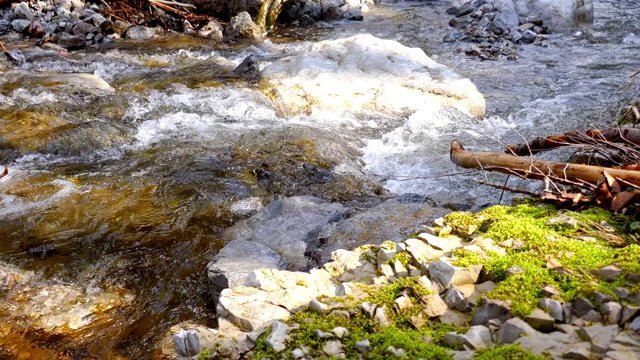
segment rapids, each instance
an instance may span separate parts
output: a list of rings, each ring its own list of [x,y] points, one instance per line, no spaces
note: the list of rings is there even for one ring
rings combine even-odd
[[[311,195],[342,203],[355,211],[374,205],[391,196],[408,192],[429,195],[440,205],[475,208],[498,202],[502,192],[477,186],[475,175],[446,176],[460,171],[448,161],[450,140],[461,139],[470,150],[500,150],[503,143],[513,143],[525,138],[609,124],[631,86],[629,76],[640,69],[640,0],[596,0],[594,26],[550,37],[549,47],[522,46],[518,60],[481,61],[456,50],[466,44],[445,44],[440,40],[449,32],[446,0],[382,3],[374,8],[362,22],[337,21],[308,28],[280,28],[271,32],[264,43],[248,46],[237,44],[213,45],[205,40],[176,35],[139,44],[125,42],[63,55],[50,50],[24,49],[27,62],[22,68],[5,68],[0,77],[0,161],[8,166],[10,174],[0,180],[0,261],[34,272],[34,286],[70,285],[87,293],[126,293],[129,303],[110,311],[109,319],[87,328],[55,334],[26,330],[6,311],[0,309],[0,334],[17,333],[9,338],[18,349],[35,344],[76,357],[106,358],[115,355],[133,359],[152,358],[154,345],[171,325],[190,319],[216,326],[204,266],[224,243],[221,232],[243,217],[231,211],[234,201],[260,196],[264,204],[278,196]],[[404,119],[379,114],[313,113],[286,120],[278,117],[269,101],[252,82],[229,80],[220,67],[239,64],[247,55],[255,54],[262,66],[288,54],[304,50],[312,42],[349,36],[361,32],[422,49],[435,60],[472,80],[487,100],[487,117],[477,120],[446,110],[420,111]],[[109,92],[96,84],[80,87],[61,87],[44,73],[92,73],[116,89]]]

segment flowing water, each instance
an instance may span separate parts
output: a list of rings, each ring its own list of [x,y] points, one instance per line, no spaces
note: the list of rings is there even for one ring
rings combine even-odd
[[[221,231],[242,217],[230,210],[234,201],[259,196],[265,204],[276,196],[313,195],[358,209],[374,205],[390,195],[411,192],[429,195],[439,203],[465,204],[475,208],[498,201],[500,192],[477,186],[472,175],[444,176],[458,171],[447,158],[451,139],[461,139],[469,149],[501,151],[502,144],[573,129],[608,125],[625,94],[636,90],[629,76],[640,69],[640,1],[595,1],[596,21],[592,27],[552,36],[548,47],[522,46],[518,60],[480,61],[457,51],[468,44],[443,44],[441,40],[449,31],[446,0],[380,4],[361,22],[318,23],[314,28],[289,28],[273,30],[266,42],[256,45],[229,44],[217,45],[191,37],[175,36],[142,44],[127,43],[65,55],[50,51],[24,49],[28,62],[20,69],[5,67],[0,78],[0,160],[8,165],[10,174],[0,180],[0,260],[35,273],[31,286],[39,290],[61,285],[76,289],[88,297],[103,293],[118,296],[120,306],[100,312],[89,327],[59,332],[35,330],[24,325],[30,321],[4,309],[0,334],[12,333],[0,347],[0,355],[38,347],[74,358],[120,356],[133,359],[153,357],[153,347],[170,326],[188,319],[215,326],[204,270],[207,262],[224,243]],[[263,64],[308,47],[309,43],[357,34],[366,33],[422,49],[435,60],[472,79],[487,100],[487,118],[476,121],[450,111],[420,111],[404,119],[378,114],[321,113],[281,119],[255,83],[228,79],[220,68],[228,60],[237,65],[251,53]],[[93,73],[114,87],[116,92],[96,87],[64,87],[51,73]],[[10,340],[15,349],[6,350]]]

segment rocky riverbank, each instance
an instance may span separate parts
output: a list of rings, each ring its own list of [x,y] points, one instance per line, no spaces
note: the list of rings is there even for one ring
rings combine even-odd
[[[216,331],[190,322],[175,326],[162,344],[163,354],[179,358],[194,356],[207,357],[274,359],[362,358],[503,359],[523,358],[584,359],[632,359],[640,350],[640,247],[636,244],[613,246],[615,233],[602,231],[606,226],[625,233],[632,219],[613,216],[599,209],[564,214],[548,206],[520,205],[516,207],[495,206],[476,214],[455,212],[438,219],[416,235],[402,241],[359,246],[353,250],[335,250],[328,263],[309,272],[279,270],[277,266],[252,270],[220,292],[218,307],[220,326]]]

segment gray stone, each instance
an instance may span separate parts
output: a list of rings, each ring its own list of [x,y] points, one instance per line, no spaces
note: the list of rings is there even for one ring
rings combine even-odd
[[[330,309],[331,308],[327,305],[321,302],[316,299],[313,299],[309,304],[309,309],[319,314],[323,314],[327,313]]]
[[[368,244],[380,245],[387,241],[395,243],[401,242],[422,229],[425,223],[450,212],[450,210],[431,207],[433,205],[422,203],[401,203],[392,199],[379,205],[359,213],[341,222],[326,237],[326,248],[323,248],[323,261],[328,260],[331,252],[337,249],[349,249]],[[443,252],[437,251],[433,256],[441,256]],[[418,239],[412,239],[407,242],[419,241],[425,243]],[[431,255],[424,258],[435,259]],[[420,263],[413,264],[420,267]],[[396,244],[396,249],[401,245]]]
[[[617,344],[625,346],[630,347],[640,348],[640,335],[635,333],[630,330],[622,330],[614,339],[614,344]]]
[[[451,237],[445,238],[437,236],[427,233],[420,233],[417,237],[425,241],[434,248],[441,251],[448,252],[462,247],[461,241],[456,241],[450,238]]]
[[[407,355],[405,350],[401,348],[396,348],[393,346],[388,346],[386,350],[389,353],[398,358],[405,358]]]
[[[591,342],[593,351],[599,354],[604,354],[613,340],[620,331],[619,327],[616,325],[612,325],[604,326],[600,324],[596,324],[591,326],[578,329],[578,334],[582,340]]]
[[[557,321],[562,322],[564,319],[564,313],[562,305],[563,304],[558,301],[547,298],[544,298],[539,300],[539,306],[547,310],[549,314]]]
[[[324,353],[330,356],[331,357],[342,358],[346,357],[343,351],[343,346],[341,342],[336,340],[332,340],[334,341],[327,341],[323,347],[322,349]]]
[[[393,267],[396,277],[401,278],[407,277],[409,275],[407,269],[399,260],[395,260],[393,264]]]
[[[557,226],[566,228],[573,229],[577,228],[578,224],[576,219],[566,214],[562,214],[562,215],[549,219],[546,223],[547,226]],[[525,24],[515,28],[518,30],[523,32],[532,29],[534,25],[533,24]],[[528,27],[527,25],[532,25]]]
[[[465,295],[459,290],[455,287],[451,287],[446,293],[444,299],[445,303],[449,309],[455,310],[463,312],[467,312],[470,308],[465,299]]]
[[[29,7],[28,3],[24,2],[20,2],[22,3],[18,3],[14,10],[14,19],[18,19],[27,20],[30,22],[34,20],[34,16],[30,8]]]
[[[74,35],[84,35],[88,33],[91,33],[94,29],[94,25],[88,23],[83,21],[81,21],[73,27],[71,33]]]
[[[358,8],[349,8],[343,15],[346,19],[354,21],[362,21],[364,17],[363,14],[362,10]]]
[[[607,302],[601,307],[601,311],[605,317],[605,324],[617,324],[620,322],[622,315],[622,305],[617,302]]]
[[[465,340],[463,337],[456,332],[450,332],[446,333],[442,340],[444,343],[453,347],[460,346],[464,344]]]
[[[510,309],[508,303],[504,301],[484,298],[482,298],[477,308],[475,309],[471,323],[471,325],[487,325],[488,321],[492,319],[499,319],[504,322],[511,318]]]
[[[613,280],[617,279],[620,274],[622,274],[622,269],[616,265],[608,265],[602,268],[601,268],[597,271],[596,272],[596,276],[603,280]]]
[[[595,308],[591,303],[590,301],[583,297],[577,297],[574,299],[573,306],[573,312],[577,317],[581,317],[583,316]]]
[[[21,33],[31,25],[31,21],[30,20],[20,19],[16,19],[11,22],[11,25],[12,29],[16,32]],[[24,4],[26,3],[22,3],[20,4]]]
[[[112,28],[114,33],[123,36],[127,31],[131,25],[127,22],[119,20],[117,20],[113,23]]]
[[[463,335],[459,335],[464,339],[464,343],[469,349],[476,350],[485,349],[491,347],[493,342],[490,330],[486,327],[481,325],[477,325],[472,327]]]
[[[402,294],[404,295],[398,297],[394,302],[394,309],[396,313],[401,314],[405,313],[410,310],[413,306],[410,296],[407,294]]]
[[[598,322],[600,321],[600,317],[599,313],[595,310],[591,310],[581,317],[582,320],[586,322]]]
[[[538,333],[529,325],[522,320],[518,318],[512,318],[504,322],[498,333],[496,340],[497,344],[512,344],[522,336],[534,336]]]
[[[452,325],[458,327],[464,327],[468,326],[468,319],[466,315],[460,312],[453,310],[447,310],[441,315],[438,320],[442,323],[448,325]]]
[[[0,19],[0,33],[3,33],[9,31],[10,27],[10,23],[9,21],[4,19]]]
[[[510,267],[505,270],[505,276],[507,277],[521,273],[525,272],[525,269],[521,267]]]
[[[591,360],[592,358],[592,354],[590,350],[587,346],[582,345],[583,343],[579,344],[583,346],[576,346],[571,348],[563,355],[563,359],[584,360]]]
[[[594,293],[594,298],[599,308],[602,308],[604,304],[608,302],[615,301],[614,297],[608,294],[601,292],[597,291],[595,292]]]
[[[336,327],[331,330],[333,334],[337,335],[335,336],[341,339],[342,338],[349,335],[349,331],[346,328],[342,327]]]
[[[379,265],[379,269],[382,275],[388,278],[395,276],[393,269],[391,266],[391,265],[383,263]]]
[[[636,317],[629,325],[629,330],[630,330],[637,334],[640,334],[640,317]]]
[[[248,39],[251,40],[258,41],[262,40],[262,28],[254,23],[249,14],[245,11],[244,11],[231,18],[228,24],[225,28],[225,37],[230,38]]]
[[[76,36],[69,34],[65,33],[61,33],[58,40],[57,44],[68,50],[73,50],[83,48],[86,46],[86,41],[84,36]]]
[[[303,350],[301,349],[294,349],[291,354],[294,359],[299,359],[304,358],[305,354]]]
[[[280,255],[290,268],[299,269],[308,267],[308,260],[305,256],[305,251],[319,247],[318,238],[322,228],[326,224],[340,220],[344,215],[345,209],[339,203],[328,203],[318,198],[301,196],[280,199],[273,201],[249,219],[240,221],[225,232],[225,237],[231,240],[239,239],[251,242],[256,242],[268,247]]]
[[[233,71],[234,74],[239,77],[247,80],[256,81],[260,78],[260,73],[259,64],[257,58],[253,54],[246,57]]]
[[[317,329],[315,329],[314,332],[315,337],[319,339],[331,339],[335,337],[335,335],[334,334],[329,332],[325,332],[321,330]]]
[[[138,25],[140,26],[133,26],[128,28],[125,34],[125,38],[133,40],[145,40],[153,38],[155,35],[155,28],[151,28]]]
[[[445,261],[434,261],[429,264],[429,273],[432,281],[438,281],[446,290],[451,286],[459,285],[474,284],[477,280],[482,269],[482,265],[473,265],[466,268],[455,267]]]
[[[444,253],[443,251],[435,249],[426,243],[422,240],[418,239],[407,239],[405,243],[407,251],[411,256],[413,260],[413,264],[418,266],[422,266],[422,264],[428,263],[441,257]]]
[[[640,306],[624,305],[622,311],[620,322],[621,326],[622,325],[632,320],[636,315],[640,314]]]
[[[371,351],[372,349],[372,345],[371,347],[370,342],[368,339],[364,339],[355,343],[355,346],[358,352],[362,353],[366,353]]]
[[[265,340],[265,343],[268,347],[277,352],[280,352],[286,348],[285,341],[289,338],[288,334],[290,327],[286,324],[279,321],[274,321],[271,326],[271,331]]]
[[[540,309],[534,309],[533,312],[525,317],[525,321],[535,329],[542,332],[547,333],[553,331],[555,327],[555,319],[544,311]]]

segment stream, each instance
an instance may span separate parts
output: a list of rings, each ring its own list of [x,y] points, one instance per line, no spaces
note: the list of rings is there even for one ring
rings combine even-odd
[[[609,125],[622,104],[638,91],[629,76],[640,69],[640,0],[596,0],[594,26],[551,36],[548,47],[525,45],[518,50],[518,60],[480,61],[457,50],[469,44],[441,42],[449,32],[446,0],[380,3],[360,22],[336,21],[305,28],[277,28],[260,45],[216,44],[186,35],[173,35],[141,43],[120,42],[64,55],[52,50],[25,48],[26,64],[19,68],[5,67],[0,76],[0,164],[7,164],[10,173],[0,180],[0,261],[32,273],[31,289],[78,300],[68,312],[77,314],[92,308],[92,319],[80,317],[90,325],[56,331],[34,331],[20,322],[40,310],[22,307],[0,310],[0,334],[5,336],[0,350],[10,342],[14,352],[41,347],[46,355],[63,353],[70,358],[109,358],[142,359],[154,357],[154,346],[172,325],[189,319],[215,327],[216,321],[205,274],[206,264],[224,244],[222,231],[246,216],[232,208],[240,199],[259,198],[263,205],[280,196],[310,195],[341,203],[354,211],[366,209],[398,194],[413,193],[428,195],[440,206],[477,209],[500,202],[502,191],[477,185],[478,174],[448,175],[460,172],[448,159],[451,140],[460,139],[469,150],[502,151],[503,144],[578,129]],[[382,114],[314,113],[287,119],[278,117],[267,97],[259,95],[257,84],[227,80],[215,67],[225,58],[235,65],[254,54],[262,66],[290,54],[307,49],[310,43],[364,33],[423,49],[432,59],[469,78],[486,98],[486,118],[473,119],[448,111],[420,112],[401,118]],[[93,73],[116,90],[110,90],[97,83],[81,88],[52,86],[62,81],[49,73]]]

